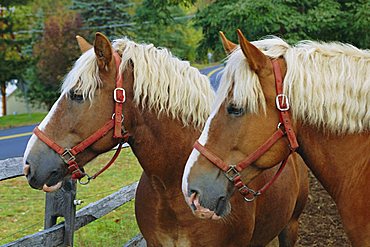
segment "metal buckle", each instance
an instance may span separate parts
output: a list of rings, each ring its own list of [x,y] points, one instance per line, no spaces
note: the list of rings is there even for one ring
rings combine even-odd
[[[237,170],[235,166],[231,165],[229,169],[225,172],[224,173],[225,177],[226,176],[232,183],[236,177],[240,176],[240,174]]]
[[[64,162],[68,164],[68,162],[73,161],[75,160],[75,156],[71,153],[71,149],[66,148],[62,154],[60,156]],[[67,156],[69,157],[64,157]]]
[[[242,194],[245,201],[250,202],[254,201],[256,197],[260,195],[261,193],[259,191],[255,191],[247,186],[245,185],[243,185],[243,186],[239,188],[239,192]],[[246,195],[251,195],[251,197],[247,197]],[[245,191],[247,191],[247,194],[245,194]]]
[[[278,94],[276,97],[276,105],[278,110],[281,111],[285,111],[289,110],[290,107],[288,97],[284,94]],[[280,102],[281,99],[281,104]]]
[[[114,98],[115,102],[120,103],[124,103],[126,98],[125,91],[125,89],[121,88],[115,88],[114,91]],[[122,91],[122,95],[123,99],[121,100],[118,99],[117,93],[118,91]]]

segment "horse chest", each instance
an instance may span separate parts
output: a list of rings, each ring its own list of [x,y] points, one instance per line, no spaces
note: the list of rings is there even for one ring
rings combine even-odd
[[[158,232],[157,231],[156,236],[161,246],[166,247],[188,247],[192,246],[191,243],[190,239],[189,239],[187,234],[183,233],[179,233],[175,239],[173,236],[172,236],[163,232]]]

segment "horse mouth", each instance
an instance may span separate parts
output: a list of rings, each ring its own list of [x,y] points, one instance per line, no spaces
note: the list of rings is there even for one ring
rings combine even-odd
[[[51,173],[50,177],[47,182],[43,185],[42,190],[45,192],[53,192],[61,188],[63,181],[60,180],[60,177],[57,172],[52,172],[52,175]]]
[[[190,206],[192,209],[195,216],[201,219],[207,219],[218,220],[222,218],[220,216],[216,214],[216,212],[209,209],[201,206],[199,200],[199,194],[194,193],[189,197]]]
[[[56,184],[51,186],[49,186],[46,184],[44,184],[42,190],[45,192],[53,192],[61,188],[62,184],[62,181],[60,181]]]

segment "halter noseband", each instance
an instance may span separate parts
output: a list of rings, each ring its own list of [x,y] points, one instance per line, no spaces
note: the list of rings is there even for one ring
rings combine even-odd
[[[126,98],[124,89],[123,88],[123,77],[119,71],[121,59],[118,53],[114,51],[113,54],[116,67],[116,87],[114,90],[113,98],[115,102],[115,109],[111,119],[106,124],[80,143],[71,148],[64,148],[59,145],[38,128],[38,125],[33,131],[36,136],[58,154],[61,158],[68,166],[69,173],[72,173],[72,179],[80,179],[86,175],[79,167],[76,161],[76,155],[80,153],[107,134],[112,129],[114,129],[113,138],[120,139],[120,143],[116,152],[112,158],[102,169],[92,176],[88,176],[87,184],[92,179],[94,179],[114,163],[120,152],[123,143],[128,141],[129,136],[128,132],[124,130],[123,122],[124,118],[123,113],[123,104]]]
[[[277,95],[276,98],[276,107],[279,112],[279,116],[280,120],[278,124],[277,129],[268,140],[243,160],[236,165],[229,165],[216,155],[197,141],[195,143],[193,147],[196,149],[211,162],[223,171],[228,180],[234,183],[234,185],[242,195],[246,201],[253,201],[257,195],[258,196],[265,192],[274,182],[278,178],[286,164],[289,157],[299,146],[292,125],[292,123],[289,111],[290,108],[288,98],[283,92],[283,83],[280,66],[278,60],[271,60],[273,67]],[[289,143],[290,154],[282,161],[278,170],[272,179],[268,182],[260,189],[256,191],[250,188],[242,182],[240,172],[253,163],[272,147],[277,141],[284,136],[287,136]]]

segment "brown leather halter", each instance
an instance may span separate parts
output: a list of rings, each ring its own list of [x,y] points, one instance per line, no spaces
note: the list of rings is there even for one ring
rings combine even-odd
[[[121,59],[118,53],[114,51],[113,54],[116,66],[116,87],[114,90],[113,96],[115,103],[115,109],[112,118],[106,124],[80,143],[71,148],[64,148],[59,145],[36,126],[33,133],[42,141],[58,154],[59,154],[61,158],[68,166],[69,173],[72,173],[72,179],[80,179],[86,175],[89,179],[84,183],[80,181],[80,183],[86,184],[92,179],[94,179],[114,163],[120,152],[123,143],[128,141],[129,136],[128,132],[124,130],[123,122],[124,118],[123,113],[123,104],[125,101],[125,91],[123,88],[123,76],[119,72],[119,68],[121,61]],[[120,139],[120,143],[116,152],[112,158],[102,169],[92,176],[89,176],[78,167],[75,156],[80,153],[107,134],[114,127],[114,133],[113,138]]]
[[[286,164],[290,154],[296,150],[299,146],[293,129],[289,109],[290,108],[288,98],[283,92],[283,81],[280,66],[278,60],[271,60],[274,72],[277,96],[276,97],[276,106],[279,112],[280,121],[278,124],[277,130],[273,133],[271,137],[256,150],[236,165],[229,165],[216,155],[197,141],[195,143],[193,147],[199,151],[204,156],[215,165],[224,171],[225,176],[230,180],[243,196],[246,201],[253,201],[257,195],[258,196],[265,192],[274,182],[278,178]],[[273,178],[260,189],[256,191],[248,187],[241,179],[240,172],[246,168],[258,159],[274,145],[282,136],[288,136],[290,152],[288,156],[282,161],[280,166]]]

